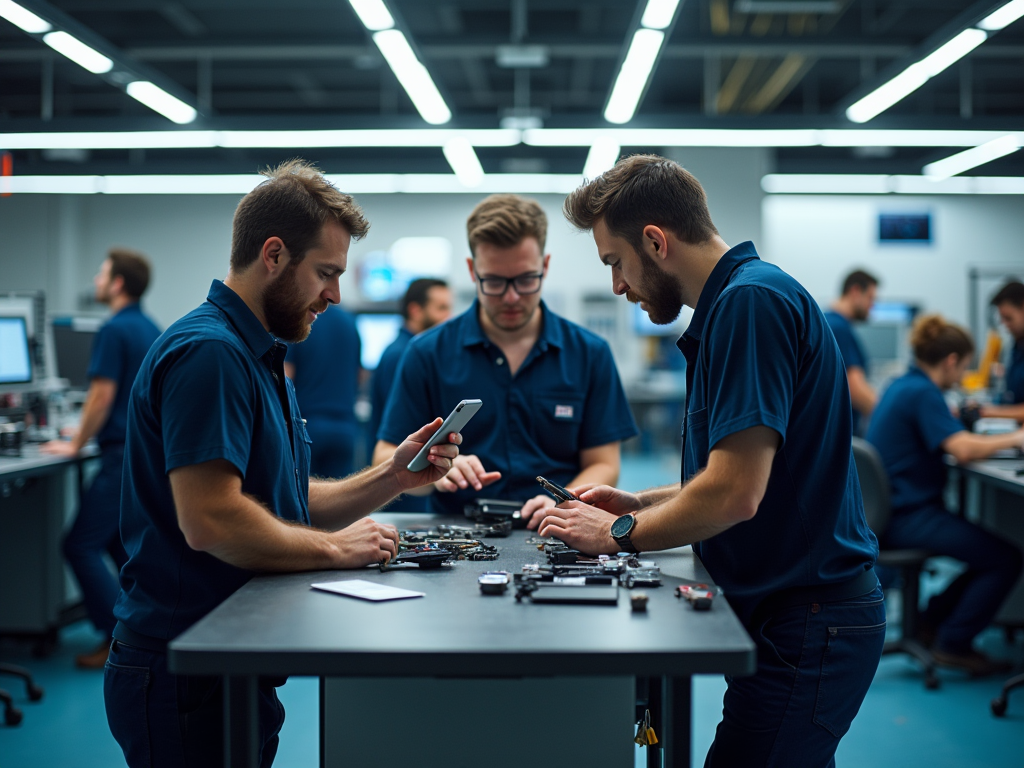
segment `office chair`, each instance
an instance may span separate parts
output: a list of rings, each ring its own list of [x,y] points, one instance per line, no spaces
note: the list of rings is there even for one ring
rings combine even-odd
[[[925,688],[932,690],[938,688],[940,683],[936,670],[935,660],[931,653],[916,637],[920,611],[919,607],[920,579],[925,563],[932,554],[925,549],[884,549],[880,547],[878,565],[900,571],[902,586],[901,638],[885,642],[882,654],[905,653],[919,661],[925,672]],[[859,477],[867,522],[880,541],[891,518],[889,479],[881,459],[874,447],[864,439],[853,437],[853,454]]]
[[[39,701],[44,695],[43,689],[35,684],[30,673],[24,668],[0,662],[0,675],[6,675],[18,677],[24,680],[29,701]],[[6,725],[13,726],[19,725],[23,718],[23,713],[13,705],[13,699],[10,693],[0,688],[0,700],[3,704],[4,710],[4,721]]]

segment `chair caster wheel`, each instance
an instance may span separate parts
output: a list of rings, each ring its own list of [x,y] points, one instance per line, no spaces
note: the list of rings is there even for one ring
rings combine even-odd
[[[1007,699],[1004,697],[997,697],[991,701],[990,706],[992,713],[997,717],[1001,717],[1005,715],[1007,708]]]
[[[20,710],[14,707],[9,707],[4,714],[4,720],[6,725],[11,726],[18,726],[22,722],[23,714]]]
[[[940,686],[940,679],[933,673],[926,675],[924,683],[926,690],[937,690]]]
[[[37,685],[32,685],[28,687],[27,692],[29,700],[35,702],[41,700],[44,695],[44,689]]]

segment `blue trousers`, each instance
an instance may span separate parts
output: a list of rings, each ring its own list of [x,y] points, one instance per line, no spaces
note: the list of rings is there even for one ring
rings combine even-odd
[[[1022,568],[1022,553],[1017,547],[975,524],[951,514],[941,506],[930,506],[914,511],[902,511],[893,515],[880,543],[887,548],[921,548],[962,561],[968,569],[942,593],[933,597],[921,617],[923,623],[936,627],[936,646],[952,654],[970,651],[974,637],[989,625],[1020,576]]]
[[[794,768],[832,768],[838,744],[849,728],[867,692],[879,662],[885,634],[885,618],[881,588],[877,588],[869,594],[841,602],[804,605],[780,610],[748,629],[757,646],[758,664],[754,677],[727,677],[728,688],[724,698],[723,717],[705,761],[705,768]]]
[[[167,669],[166,654],[144,650],[113,640],[104,675],[104,696],[108,723],[112,734],[122,749],[129,768],[219,768],[223,766],[224,750],[222,677],[172,675]],[[274,689],[285,682],[284,678],[270,679],[260,678],[258,698],[260,768],[271,768],[279,743],[278,736],[286,715]]]
[[[109,555],[118,570],[128,561],[119,535],[119,523],[123,454],[123,445],[104,446],[101,456],[101,466],[89,488],[82,494],[78,514],[64,540],[63,549],[66,560],[72,569],[80,586],[87,614],[97,630],[109,637],[115,625],[113,607],[119,591],[118,579],[110,570],[104,556]]]

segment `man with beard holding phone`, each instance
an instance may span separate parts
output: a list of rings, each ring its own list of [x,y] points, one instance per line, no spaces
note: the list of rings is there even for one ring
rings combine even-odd
[[[630,157],[568,196],[563,209],[572,224],[593,234],[601,261],[611,269],[613,292],[639,304],[656,324],[672,323],[686,304],[695,311],[678,345],[688,364],[681,484],[631,494],[607,486],[570,488],[580,498],[548,510],[539,530],[589,554],[657,550],[691,544],[758,646],[757,670],[753,677],[729,678],[722,718],[705,766],[829,766],[867,691],[880,658],[885,629],[882,594],[873,570],[878,544],[867,525],[851,448],[851,403],[842,357],[819,307],[803,287],[777,267],[761,261],[750,241],[729,248],[713,225],[702,185],[678,164],[654,155]]]
[[[169,327],[147,354],[133,388],[129,406],[120,529],[128,560],[121,572],[121,591],[113,610],[117,621],[103,682],[108,723],[130,766],[221,766],[223,758],[222,678],[172,675],[167,669],[166,646],[259,572],[355,568],[387,561],[397,553],[396,528],[363,517],[404,491],[439,480],[450,470],[462,438],[456,433],[431,450],[428,469],[413,473],[405,467],[442,423],[438,418],[403,440],[391,461],[337,482],[309,480],[309,440],[291,382],[284,376],[285,343],[304,340],[318,314],[339,301],[339,278],[346,269],[350,241],[364,236],[369,225],[353,198],[338,191],[313,167],[297,159],[264,173],[267,179],[241,201],[234,216],[230,273],[224,282],[214,281],[205,303]],[[285,714],[274,689],[285,680],[264,678],[259,683],[259,765],[271,766]]]

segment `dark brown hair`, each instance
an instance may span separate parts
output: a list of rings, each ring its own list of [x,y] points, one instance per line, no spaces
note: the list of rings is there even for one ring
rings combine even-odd
[[[998,307],[1005,303],[1009,303],[1018,308],[1024,307],[1024,283],[1017,281],[1011,281],[1007,283],[996,293],[991,302],[992,306]]]
[[[401,302],[401,313],[404,319],[409,320],[408,308],[410,304],[416,304],[424,308],[429,302],[429,291],[433,288],[447,288],[448,284],[443,280],[431,278],[419,278],[410,283],[404,296]]]
[[[916,359],[928,365],[936,365],[953,353],[960,359],[974,352],[974,343],[967,331],[960,326],[947,321],[939,314],[922,315],[915,323],[911,332],[910,344]]]
[[[855,270],[845,277],[842,288],[842,295],[844,296],[850,292],[854,287],[858,288],[862,291],[866,291],[873,286],[877,286],[879,282],[875,276],[863,270]]]
[[[308,250],[319,245],[323,225],[330,220],[336,221],[348,231],[352,238],[357,240],[366,235],[370,224],[353,198],[334,187],[315,166],[301,159],[293,159],[273,168],[267,168],[260,173],[268,178],[242,199],[234,214],[231,254],[231,270],[242,271],[257,259],[266,240],[276,236],[282,240],[296,263],[302,260]]]
[[[135,300],[140,299],[147,289],[150,280],[151,270],[149,260],[140,252],[122,247],[114,247],[108,250],[108,258],[111,262],[110,275],[111,280],[117,277],[121,277],[123,281],[123,289],[126,294]]]
[[[503,248],[509,248],[519,244],[527,237],[533,236],[538,242],[542,255],[545,248],[548,222],[545,212],[536,201],[513,194],[496,194],[486,198],[475,207],[467,221],[467,233],[471,254],[475,257],[475,247],[481,243],[486,243]]]
[[[639,252],[643,251],[643,227],[653,225],[670,231],[682,241],[691,244],[703,244],[718,234],[710,215],[704,190],[697,179],[677,163],[656,155],[633,155],[619,161],[613,168],[579,187],[566,198],[562,209],[566,217],[577,228],[584,231],[592,230],[597,221],[603,219],[611,233],[626,240]]]

